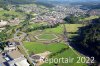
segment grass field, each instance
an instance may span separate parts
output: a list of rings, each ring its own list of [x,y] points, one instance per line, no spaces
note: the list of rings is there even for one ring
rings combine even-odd
[[[55,28],[49,28],[44,30],[45,32],[50,33],[62,34],[63,30],[63,25],[62,24],[60,25]]]
[[[51,40],[56,38],[58,37],[54,34],[40,34],[42,35],[37,35],[36,37],[41,40]]]
[[[56,43],[50,44],[48,45],[36,42],[23,42],[25,47],[27,47],[25,48],[29,50],[29,52],[28,50],[29,54],[33,53],[33,52],[37,54],[37,53],[41,53],[47,51],[51,51],[49,52],[55,53],[59,51],[64,48],[68,48],[68,46],[63,43]],[[77,61],[77,57],[79,57],[74,53],[73,52],[70,48],[65,51],[59,54],[56,54],[58,55],[51,57],[54,58],[63,58],[61,57],[65,58],[72,57],[70,58],[75,58],[74,62],[72,63],[59,63],[59,66],[86,66],[86,64],[82,64],[81,62],[80,64],[74,63]],[[53,64],[44,64],[41,66],[54,66],[54,62]]]
[[[32,24],[31,24],[27,27],[32,28],[40,27],[42,25],[38,23],[34,23]]]
[[[27,47],[25,48],[29,50],[29,53],[33,52],[37,54],[37,53],[41,53],[47,51],[55,52],[58,51],[63,48],[67,48],[66,44],[65,46],[64,43],[57,43],[47,44],[49,45],[37,42],[24,42],[24,46]]]
[[[55,37],[51,35],[51,36],[49,35],[47,36],[47,35],[45,35],[45,34],[54,34],[57,35],[58,38],[60,35],[63,34],[63,25],[62,24],[55,28],[48,28],[41,31],[40,30],[36,30],[28,33],[31,40],[31,41],[35,41],[36,39],[33,37],[37,35],[44,34],[40,36],[40,38],[44,38],[44,39],[51,39]],[[31,25],[31,27],[35,28],[34,27],[38,27],[38,26],[41,26],[37,24],[35,25],[35,24]],[[37,25],[37,26],[36,25]],[[49,36],[49,37],[48,37]]]
[[[42,31],[45,33],[51,33],[62,34],[63,32],[63,25],[62,24],[60,25],[55,28],[48,28]],[[80,27],[84,26],[81,24],[66,24],[65,27],[66,25],[67,32],[77,32],[77,31],[79,28]],[[34,27],[33,28],[41,25],[37,24],[34,24],[30,27]],[[35,32],[37,31],[32,31]]]
[[[84,25],[80,24],[66,24],[67,33],[68,32],[77,32],[80,26],[81,27]]]
[[[48,28],[44,30],[40,31],[38,30],[30,32],[29,35],[30,39],[34,41],[35,39],[36,38],[32,37],[37,35],[44,34],[40,36],[40,38],[43,38],[44,36],[44,39],[50,39],[48,38],[52,39],[52,37],[50,35],[46,36],[45,34],[54,34],[58,36],[61,36],[62,35],[64,30],[63,29],[63,25],[61,24],[55,28]],[[78,31],[80,27],[85,26],[81,24],[65,24],[67,32],[69,32],[68,35],[69,39],[70,38],[77,35],[77,33],[73,34],[70,34]],[[32,26],[35,27],[35,26],[38,27],[36,25],[38,24],[34,25]],[[40,25],[38,25],[38,26],[39,26]]]
[[[15,12],[15,11],[6,11],[6,10],[2,10],[2,11],[0,11],[0,19],[10,19],[13,18],[13,16],[19,17],[18,18],[23,18],[24,17],[24,14],[23,13]],[[6,17],[6,16],[4,16],[4,14],[10,15]],[[14,15],[12,16],[12,15]]]
[[[81,21],[86,21],[94,19],[99,18],[99,16],[92,16],[82,19],[79,20]]]
[[[67,47],[69,46],[64,44],[66,43],[62,40],[62,41],[58,43],[54,42],[56,43],[45,44],[41,42],[40,43],[37,39],[37,41],[27,42],[24,41],[23,43],[26,49],[28,50],[29,54],[34,53],[36,54],[46,52],[44,51],[49,51],[53,53],[59,52],[61,49],[66,48],[68,48],[67,50],[65,50],[65,51],[54,56],[51,58],[63,58],[61,57],[66,58],[70,57],[76,59],[72,62],[74,63],[58,63],[58,66],[87,66],[87,65],[82,63],[78,64],[76,63],[77,59],[78,56],[82,56],[80,54],[75,51],[76,53],[73,52],[71,48],[70,48]],[[63,33],[63,25],[62,24],[57,27],[55,28],[50,28],[40,31],[40,32],[37,30],[30,33],[29,32],[30,36],[34,36],[42,34],[43,35],[39,36],[39,38],[50,39],[55,38],[50,36],[52,35],[47,35],[50,34],[54,34],[58,36],[60,35],[61,37]],[[80,24],[66,24],[65,27],[66,25],[67,32],[77,32],[80,26],[81,27],[84,25]],[[54,63],[52,64],[45,63],[41,66],[54,66]],[[68,34],[68,37],[72,37],[78,34]],[[32,40],[32,37],[31,38]],[[77,55],[78,54],[80,55]]]

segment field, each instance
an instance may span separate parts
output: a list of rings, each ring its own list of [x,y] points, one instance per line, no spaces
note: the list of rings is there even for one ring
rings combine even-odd
[[[53,38],[57,38],[57,37],[61,39],[63,39],[61,38],[61,34],[63,33],[63,25],[61,25],[55,28],[48,28],[43,30],[36,30],[28,33],[29,34],[29,37],[31,41],[37,41],[38,42],[39,40],[36,40],[35,36],[38,36],[41,39],[42,38],[42,39],[53,39]],[[37,27],[41,25],[38,25],[38,26],[34,26],[34,24],[33,25],[31,25],[31,28],[33,26],[33,28]],[[40,34],[42,34],[41,36]],[[48,36],[47,34],[49,34]],[[39,34],[40,36],[38,36]],[[36,24],[37,25],[37,24]],[[51,35],[51,36],[50,36]],[[54,36],[55,35],[55,36]]]
[[[75,58],[74,62],[72,63],[63,64],[65,63],[59,63],[59,66],[70,66],[68,65],[73,66],[87,66],[84,64],[80,64],[74,63],[78,60],[77,59],[78,56],[66,45],[63,43],[54,43],[47,45],[42,43],[34,42],[23,42],[25,47],[27,47],[25,48],[29,50],[29,52],[28,50],[29,54],[34,53],[36,54],[41,53],[47,51],[51,51],[49,52],[55,53],[59,51],[64,48],[67,48],[67,50],[52,57],[53,58],[63,58],[61,57],[65,58],[72,57],[70,58]],[[41,66],[51,66],[55,64],[53,64],[44,64]]]
[[[54,34],[41,34],[36,36],[35,37],[39,40],[52,40],[57,38],[58,37]]]
[[[62,24],[57,27],[55,28],[50,29],[52,28],[45,29],[45,32],[50,33],[62,34],[63,30],[63,25]]]
[[[79,20],[81,21],[86,21],[94,19],[99,18],[99,16],[92,16],[82,19]]]
[[[54,52],[58,51],[63,48],[67,48],[69,46],[67,46],[62,43],[58,43],[60,44],[56,43],[48,44],[49,45],[37,42],[24,42],[24,47],[25,45],[26,49],[30,50],[28,51],[30,55],[32,51],[33,52],[36,53],[34,54],[41,53],[47,51]]]
[[[3,20],[8,19],[10,19],[14,17],[23,18],[24,18],[24,14],[22,13],[17,12],[13,11],[9,11],[3,10],[1,11],[0,12],[0,19],[5,19]]]
[[[80,24],[66,24],[67,33],[68,32],[77,32],[80,26],[81,27],[84,25]]]
[[[73,51],[70,47],[69,49],[69,46],[64,43],[66,42],[64,42],[62,37],[61,37],[63,33],[63,26],[61,23],[61,25],[55,28],[49,28],[41,31],[37,30],[29,33],[30,36],[28,37],[31,37],[31,40],[36,40],[34,41],[28,42],[24,41],[23,43],[25,47],[28,51],[29,54],[35,53],[34,54],[42,53],[46,51],[50,51],[52,55],[53,54],[56,53],[62,50],[63,49],[67,49],[65,50],[64,51],[53,56],[52,58],[63,58],[61,57],[66,58],[70,57],[76,59],[72,62],[74,63],[58,63],[59,66],[85,66],[87,65],[82,63],[78,64],[76,63],[77,59],[78,56],[82,56],[78,53],[76,53],[78,52],[74,50],[74,53]],[[53,36],[51,37],[52,34],[57,35],[58,39],[62,39],[61,40],[60,42],[52,42],[48,44],[42,43],[44,42],[39,42],[39,40],[33,39],[35,38],[31,36],[35,36],[39,35],[41,36],[37,36],[41,39],[52,39],[55,37]],[[77,32],[79,28],[80,27],[84,26],[80,24],[66,24],[67,33],[68,32]],[[54,63],[50,64],[49,63],[45,63],[42,65],[40,66],[54,66]],[[70,37],[74,35],[74,36],[78,34],[68,34]]]
[[[36,41],[36,38],[33,38],[36,36],[41,39],[51,39],[55,37],[51,35],[53,34],[56,35],[58,38],[63,40],[62,35],[64,30],[63,25],[64,24],[61,24],[55,28],[49,28],[42,30],[37,30],[27,33],[29,34],[29,38],[33,41],[32,42]],[[78,34],[74,32],[77,32],[79,28],[83,26],[82,24],[65,24],[67,32],[68,32],[68,36],[71,37],[72,37],[77,35]],[[39,24],[37,23],[35,24],[31,24],[30,27],[32,27],[32,28],[41,26],[40,22]],[[39,41],[38,39],[37,42]],[[39,36],[38,37],[38,35],[39,35]]]
[[[42,25],[39,23],[35,23],[31,24],[27,27],[32,28],[40,27]]]
[[[66,24],[66,29],[68,33],[67,37],[68,35],[68,38],[71,38],[78,35],[77,33],[80,27],[85,26],[81,24]]]
[[[63,30],[63,25],[62,24],[57,27],[55,28],[49,28],[44,30],[43,32],[47,33],[51,33],[62,34]],[[81,27],[84,25],[80,24],[65,24],[67,32],[77,32],[80,26]],[[38,27],[42,25],[39,24],[33,24],[33,26],[32,24],[30,28]],[[33,30],[33,32],[34,32],[34,31]],[[35,30],[35,32],[36,32],[36,31]]]

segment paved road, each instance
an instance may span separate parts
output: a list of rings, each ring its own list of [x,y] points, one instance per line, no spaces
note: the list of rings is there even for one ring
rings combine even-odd
[[[22,41],[25,37],[26,39],[26,40],[30,42],[31,40],[30,39],[25,32],[21,32],[20,30],[16,30],[15,35],[14,33],[14,37],[15,41],[16,39],[20,41]],[[19,36],[17,36],[17,35],[19,32],[23,34]]]

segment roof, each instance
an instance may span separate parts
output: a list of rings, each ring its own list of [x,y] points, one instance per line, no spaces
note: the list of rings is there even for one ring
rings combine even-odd
[[[22,61],[18,62],[16,62],[16,65],[19,66],[29,66],[30,64],[26,61],[28,60],[23,59]]]
[[[13,47],[11,46],[16,46],[15,42],[8,42],[8,44],[9,48],[10,46]]]
[[[39,60],[41,57],[38,55],[32,55],[31,58],[35,60]]]
[[[8,53],[8,54],[11,58],[16,59],[22,56],[24,56],[17,50],[15,50]]]
[[[31,64],[28,63],[26,58],[24,57],[20,57],[12,61],[7,62],[11,65],[22,66],[29,66]]]
[[[20,45],[20,43],[19,42],[15,42],[16,45]]]

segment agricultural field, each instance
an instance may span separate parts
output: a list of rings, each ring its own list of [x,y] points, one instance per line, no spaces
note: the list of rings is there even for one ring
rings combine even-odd
[[[42,43],[34,42],[23,42],[25,47],[27,47],[25,48],[29,50],[29,52],[28,50],[29,54],[36,53],[34,54],[43,53],[41,52],[49,51],[53,53],[59,52],[61,49],[66,48],[68,49],[66,50],[65,51],[54,56],[51,58],[63,58],[61,57],[66,58],[70,57],[75,58],[74,62],[72,63],[59,63],[60,66],[70,66],[68,65],[73,66],[77,66],[75,65],[82,66],[87,66],[84,64],[80,64],[74,63],[77,61],[77,57],[81,56],[82,55],[77,55],[69,48],[67,48],[69,47],[62,42],[63,43],[52,43],[47,45]],[[55,64],[53,64],[44,64],[41,66],[51,66]]]
[[[57,38],[57,37],[61,39],[63,39],[61,38],[61,34],[63,34],[63,25],[62,24],[55,28],[48,28],[43,30],[36,30],[28,33],[29,34],[29,37],[31,41],[40,41],[35,39],[37,39],[36,36],[38,36],[38,38],[40,38],[41,39],[42,38],[42,39],[49,39],[50,40],[51,39],[52,40],[53,38]],[[40,25],[36,26],[37,24],[34,26],[34,24],[30,26],[33,26],[33,28],[40,26]],[[40,36],[38,36],[39,34]],[[47,35],[47,34],[49,34]],[[40,35],[41,34],[41,35]],[[54,36],[55,35],[55,36]]]
[[[85,26],[81,24],[66,24],[66,29],[68,33],[67,37],[70,38],[71,38],[78,35],[77,33],[80,27]]]
[[[15,17],[21,18],[25,18],[24,17],[25,14],[23,13],[12,11],[1,10],[0,13],[0,19],[6,20],[4,19],[8,20],[6,19],[11,19]]]
[[[25,47],[26,47],[26,50],[27,48],[30,55],[33,51],[35,54],[39,53],[46,52],[44,51],[56,52],[63,48],[67,48],[68,46],[67,47],[64,43],[60,42],[62,43],[57,43],[45,44],[38,42],[23,42]]]
[[[30,25],[29,23],[28,28],[35,28],[39,27],[43,25],[47,25],[47,23],[45,22],[36,23],[32,22],[34,23],[30,22]]]
[[[34,40],[30,42],[24,41],[23,40],[23,44],[26,49],[27,51],[28,49],[28,53],[31,54],[35,54],[42,53],[48,51],[49,51],[52,53],[50,54],[48,58],[51,58],[50,55],[51,57],[51,54],[52,54],[58,53],[56,55],[52,56],[52,58],[60,58],[64,57],[62,58],[66,58],[70,57],[75,58],[74,62],[72,63],[58,63],[59,66],[70,66],[68,65],[73,66],[85,66],[87,65],[82,63],[78,64],[76,63],[77,61],[77,57],[81,57],[82,56],[78,53],[77,53],[78,52],[74,50],[74,51],[70,48],[69,47],[66,43],[65,45],[65,43],[62,36],[63,32],[63,25],[62,24],[57,27],[55,28],[48,28],[44,30],[38,30],[28,33],[30,35],[28,37],[32,40]],[[79,28],[80,27],[84,25],[78,24],[67,24],[65,25],[68,32],[77,32]],[[38,36],[39,39],[47,39],[47,43],[49,38],[49,41],[54,38],[56,38],[52,35],[56,35],[60,41],[58,42],[51,42],[47,44],[43,42],[39,42],[41,41],[33,37]],[[51,64],[45,63],[42,65],[40,66],[54,66],[54,63]],[[62,51],[60,50],[65,49],[63,52],[59,53],[56,52]],[[74,35],[72,34],[67,34],[71,36],[70,37]],[[73,34],[76,35],[78,34]],[[74,52],[75,52],[76,52],[75,54]]]
[[[66,24],[66,28],[67,32],[77,32],[79,28],[83,26],[82,24]]]
[[[63,38],[62,35],[64,30],[63,29],[63,25],[62,24],[60,25],[55,28],[49,28],[42,30],[36,30],[28,33],[28,37],[29,37],[31,41],[38,41],[36,42],[40,41],[36,39],[47,39],[49,40],[54,38],[54,37],[58,37],[58,40],[59,38],[62,42]],[[77,33],[79,28],[83,26],[82,24],[66,24],[65,27],[66,25],[66,29],[68,33],[68,35],[67,35],[69,38],[74,36],[79,35]],[[33,25],[33,27],[37,27],[35,26]],[[32,25],[31,24],[31,26],[32,26]],[[40,26],[40,25],[39,24],[39,26]],[[38,35],[39,35],[39,36],[38,37]],[[56,36],[54,36],[54,35],[55,35]],[[37,38],[36,37],[37,35]]]
[[[54,34],[41,34],[34,37],[37,37],[38,40],[52,40],[57,38],[58,37]]]
[[[87,17],[83,19],[80,19],[80,21],[86,21],[94,19],[99,18],[99,16],[89,16],[91,17]]]
[[[45,29],[45,32],[50,33],[62,34],[63,32],[63,25],[62,24],[60,25],[55,28],[51,28]]]

